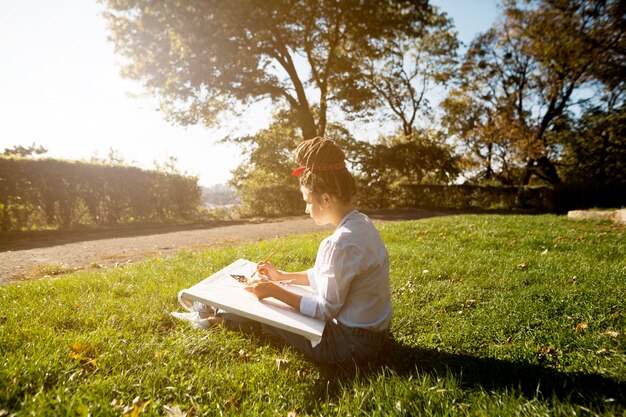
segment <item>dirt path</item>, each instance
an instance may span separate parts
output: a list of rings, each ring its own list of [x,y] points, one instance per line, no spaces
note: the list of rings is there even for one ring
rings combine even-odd
[[[332,230],[332,226],[319,227],[307,216],[293,217],[258,223],[251,222],[245,223],[209,226],[205,225],[201,228],[185,227],[176,229],[164,227],[148,230],[140,230],[93,231],[85,233],[68,233],[64,235],[45,233],[28,235],[27,237],[3,236],[0,245],[0,284],[16,280],[33,279],[88,268],[116,268],[152,256],[160,256],[170,254],[184,248],[197,250],[219,245],[252,242],[281,236],[325,230]],[[376,222],[423,218],[450,213],[410,210],[412,211],[388,211],[367,214]]]

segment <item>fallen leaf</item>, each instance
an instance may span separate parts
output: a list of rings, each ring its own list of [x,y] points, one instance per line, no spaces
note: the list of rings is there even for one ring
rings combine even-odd
[[[558,360],[559,352],[550,346],[545,345],[540,347],[537,350],[537,359],[541,362],[547,361],[555,363]]]
[[[187,417],[187,412],[183,412],[178,405],[176,405],[172,407],[166,405],[162,405],[166,413],[166,417]]]
[[[604,333],[609,336],[614,338],[618,338],[620,335],[620,333],[616,331],[608,331]]]
[[[75,342],[70,345],[70,351],[68,355],[71,359],[79,360],[82,364],[87,365],[85,364],[95,365],[98,354],[97,350],[95,346],[90,344],[84,344],[79,342]]]
[[[245,361],[249,359],[250,355],[247,353],[246,353],[244,349],[240,349],[238,353],[238,360],[243,361]]]
[[[138,395],[133,401],[132,406],[127,406],[124,410],[122,416],[125,417],[136,417],[140,415],[144,410],[150,402],[150,400],[144,402]]]
[[[224,402],[224,408],[228,410],[235,409],[236,409],[239,407],[239,403],[236,397],[232,396],[229,399]]]
[[[546,248],[542,253],[541,251],[541,255],[547,255],[549,252],[548,248],[547,250]]]
[[[285,359],[277,358],[276,361],[276,363],[278,370],[282,370],[286,369],[289,363],[289,361]]]
[[[582,333],[588,328],[588,324],[584,322],[581,322],[576,326],[575,331],[577,333]]]
[[[522,264],[518,264],[517,267],[522,270],[527,270],[528,268],[528,264],[526,263],[520,263]]]

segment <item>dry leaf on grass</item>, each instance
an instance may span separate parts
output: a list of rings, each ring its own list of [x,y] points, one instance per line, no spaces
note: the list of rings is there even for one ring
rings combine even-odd
[[[123,407],[122,417],[138,417],[143,412],[150,402],[150,399],[144,402],[138,395],[133,401],[132,405],[129,405],[124,407],[122,403],[118,404],[116,399],[112,400],[111,406],[118,410]]]
[[[276,363],[278,370],[283,370],[287,368],[289,364],[289,361],[285,359],[277,358],[276,361]]]
[[[550,346],[545,345],[538,348],[536,354],[537,352],[537,358],[539,362],[543,362],[555,364],[558,360],[559,356],[559,352]]]
[[[250,358],[250,354],[246,352],[245,351],[244,349],[240,349],[238,353],[238,355],[237,359],[241,361],[246,361]]]
[[[577,333],[582,333],[588,328],[588,324],[584,322],[581,322],[576,326],[575,331]]]
[[[86,365],[95,365],[98,358],[98,354],[97,349],[93,344],[76,342],[71,344],[70,349],[68,356],[72,359],[78,360],[81,364]]]
[[[168,417],[186,417],[188,416],[187,412],[183,412],[178,405],[173,406],[171,407],[166,405],[162,405],[166,413],[165,416]]]
[[[231,396],[230,398],[223,403],[225,409],[227,410],[238,409],[239,407],[239,401],[235,396]]]

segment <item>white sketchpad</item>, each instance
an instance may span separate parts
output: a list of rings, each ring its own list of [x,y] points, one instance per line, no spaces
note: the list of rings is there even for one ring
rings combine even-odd
[[[273,298],[259,300],[243,288],[244,285],[231,275],[242,275],[249,278],[256,269],[256,264],[250,261],[239,259],[221,270],[188,289],[182,290],[179,294],[179,301],[188,311],[193,311],[192,302],[196,301],[263,323],[301,335],[310,340],[313,346],[317,345],[321,339],[325,323],[326,322],[306,316],[284,303]],[[286,284],[285,289],[300,294],[313,293],[310,287],[299,286]]]

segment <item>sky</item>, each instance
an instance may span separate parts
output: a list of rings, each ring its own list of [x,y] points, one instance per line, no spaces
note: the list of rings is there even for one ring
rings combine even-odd
[[[129,164],[149,169],[174,157],[181,172],[198,177],[200,185],[207,186],[228,182],[231,172],[241,161],[241,152],[232,145],[216,143],[218,139],[228,134],[248,134],[269,126],[269,109],[253,108],[236,120],[224,120],[219,129],[200,126],[175,126],[165,120],[155,99],[146,96],[137,82],[120,77],[121,60],[108,40],[105,20],[102,16],[103,7],[95,0],[65,0],[61,1],[37,0],[0,0],[0,153],[15,146],[41,145],[49,151],[44,156],[63,159],[86,160],[95,157],[106,159],[111,149]],[[453,19],[461,41],[468,43],[479,33],[488,29],[496,18],[496,0],[430,0]]]

